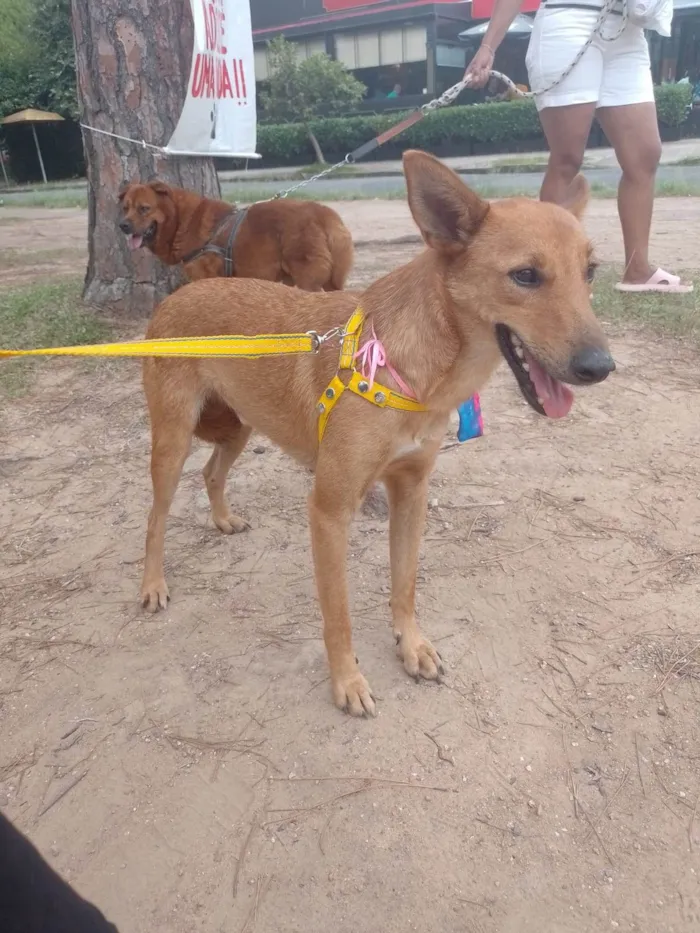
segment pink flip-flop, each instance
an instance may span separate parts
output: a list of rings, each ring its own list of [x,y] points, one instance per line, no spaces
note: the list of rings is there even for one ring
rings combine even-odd
[[[660,268],[659,267],[646,283],[640,284],[634,284],[621,282],[616,284],[615,287],[619,292],[636,293],[664,293],[685,294],[693,292],[694,288],[693,284],[682,284],[679,277],[671,274]]]

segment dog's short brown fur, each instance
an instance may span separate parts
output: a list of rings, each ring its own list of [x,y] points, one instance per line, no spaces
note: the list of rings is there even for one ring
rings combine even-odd
[[[144,381],[152,428],[153,507],[149,517],[142,601],[151,610],[167,606],[168,596],[163,567],[165,522],[193,435],[216,445],[204,472],[214,522],[225,534],[244,530],[247,522],[231,512],[225,498],[226,475],[255,428],[316,473],[309,504],[313,551],[334,700],[353,715],[372,714],[376,706],[353,649],[346,577],[349,524],[362,498],[375,481],[383,479],[389,495],[393,627],[399,655],[410,675],[438,681],[443,670],[440,656],[418,629],[415,617],[415,580],[429,479],[452,410],[482,388],[502,358],[502,335],[517,334],[538,369],[570,384],[599,382],[615,367],[590,304],[591,247],[578,219],[588,197],[585,182],[579,177],[570,209],[520,198],[489,204],[467,188],[453,172],[429,155],[413,151],[403,156],[410,208],[428,247],[420,256],[369,286],[359,300],[367,316],[365,335],[373,326],[393,366],[430,410],[424,414],[381,409],[347,392],[332,412],[322,444],[318,444],[316,402],[338,368],[337,344],[324,346],[317,355],[252,359],[149,359],[144,364]],[[227,333],[326,332],[347,322],[356,305],[350,294],[312,295],[264,282],[239,279],[194,283],[169,296],[156,311],[147,336],[157,338]],[[509,360],[519,382],[527,378],[525,366]],[[376,378],[396,389],[386,368]],[[529,387],[523,394],[539,409]]]
[[[353,263],[353,246],[351,234],[337,213],[323,204],[307,201],[280,199],[251,205],[237,230],[233,250],[233,264],[236,276],[285,283],[309,291],[335,291],[343,288]],[[205,198],[186,190],[156,181],[146,184],[131,183],[120,192],[121,216],[120,227],[127,236],[131,247],[147,246],[164,264],[177,265],[210,242],[225,248],[236,208],[226,202]],[[226,276],[224,257],[211,252],[205,252],[183,265],[189,280]]]

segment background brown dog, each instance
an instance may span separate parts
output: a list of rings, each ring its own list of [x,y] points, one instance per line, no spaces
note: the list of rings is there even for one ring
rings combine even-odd
[[[283,199],[250,205],[241,221],[239,209],[226,202],[204,198],[192,192],[156,181],[146,184],[131,183],[118,194],[123,214],[119,226],[126,236],[131,250],[145,246],[167,265],[183,264],[187,277],[192,280],[230,275],[267,280],[296,286],[307,291],[342,291],[353,262],[353,247],[351,234],[337,213],[327,206],[315,202]],[[240,219],[232,244],[232,269],[228,269],[223,255],[232,230]],[[220,252],[200,251],[208,245],[218,247]]]

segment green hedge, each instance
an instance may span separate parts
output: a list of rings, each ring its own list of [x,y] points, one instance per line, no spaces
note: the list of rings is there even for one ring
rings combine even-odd
[[[505,143],[542,138],[542,132],[534,102],[531,98],[508,102],[454,106],[436,111],[403,133],[397,140],[402,149],[411,147],[433,150],[452,146],[479,143],[497,147]],[[389,115],[372,115],[318,120],[311,125],[327,158],[341,156],[361,145],[397,122],[401,116],[394,113]],[[258,150],[268,164],[297,164],[313,161],[313,153],[304,128],[301,124],[261,125],[258,131]],[[678,128],[687,117],[692,92],[690,85],[661,85],[655,89],[659,122],[668,127]]]
[[[669,127],[680,127],[687,119],[692,101],[693,90],[690,83],[684,84],[666,84],[655,88],[657,111],[659,122]]]

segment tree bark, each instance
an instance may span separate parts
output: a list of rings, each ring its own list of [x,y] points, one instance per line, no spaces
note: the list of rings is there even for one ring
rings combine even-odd
[[[72,0],[72,15],[75,40],[79,99],[83,124],[162,147],[167,144],[176,124],[186,95],[193,43],[193,27],[189,0],[125,0],[117,5],[109,0]],[[180,270],[166,267],[145,248],[131,253],[118,227],[119,215],[117,197],[122,182],[135,180],[146,181],[155,176],[208,197],[220,198],[218,178],[213,160],[205,158],[164,157],[162,153],[99,133],[83,129],[88,181],[89,257],[84,289],[85,302],[114,311],[149,316],[158,302],[181,282]]]
[[[317,164],[325,165],[326,163],[325,157],[317,138],[308,124],[306,127],[309,139],[314,151]]]

